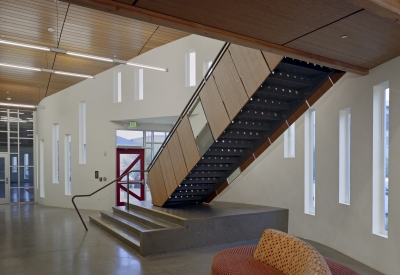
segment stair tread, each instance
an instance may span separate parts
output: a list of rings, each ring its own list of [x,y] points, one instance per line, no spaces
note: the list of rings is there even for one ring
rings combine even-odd
[[[117,234],[123,237],[123,238],[139,247],[140,247],[140,236],[129,230],[115,223],[110,220],[100,216],[101,217],[90,216],[90,219],[95,221],[103,226],[107,228],[107,230],[112,231],[116,234]]]
[[[104,214],[108,216],[110,220],[113,219],[119,220],[127,225],[128,225],[137,229],[140,231],[146,231],[154,229],[147,225],[141,223],[137,221],[131,219],[125,216],[118,214],[114,212],[102,212],[102,214]]]
[[[129,214],[132,215],[136,216],[142,219],[144,219],[150,222],[157,224],[162,227],[167,228],[171,228],[182,227],[177,224],[161,219],[139,211],[134,211],[130,209],[129,211],[124,208],[126,207],[123,206],[121,207],[112,207],[114,208]]]

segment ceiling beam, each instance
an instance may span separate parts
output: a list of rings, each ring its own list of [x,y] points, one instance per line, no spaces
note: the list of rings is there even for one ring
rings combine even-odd
[[[395,23],[400,24],[400,1],[398,0],[347,0],[347,2],[351,3],[365,9],[389,20]]]
[[[171,28],[195,34],[228,42],[256,49],[294,58],[332,68],[362,75],[367,75],[370,70],[340,61],[310,53],[279,45],[266,41],[224,30],[167,15],[110,0],[64,0],[73,4],[90,8],[138,20]]]

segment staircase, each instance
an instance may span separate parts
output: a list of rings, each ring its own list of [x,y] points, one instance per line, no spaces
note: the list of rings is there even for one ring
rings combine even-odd
[[[99,217],[89,216],[90,221],[102,228],[143,255],[155,254],[165,252],[156,248],[148,247],[146,251],[144,248],[143,243],[147,235],[162,231],[171,231],[183,229],[184,219],[165,214],[132,204],[130,204],[128,211],[125,206],[123,207],[113,207],[112,212],[101,212]]]
[[[205,82],[199,86],[196,97],[192,102],[192,107],[201,102],[208,123],[197,136],[193,135],[194,127],[189,117],[194,107],[186,108],[177,124],[176,131],[171,131],[170,138],[162,145],[162,151],[152,165],[149,174],[149,183],[154,204],[160,206],[168,206],[190,204],[199,204],[210,201],[229,184],[227,180],[232,173],[240,173],[273,142],[330,88],[344,73],[330,68],[235,45],[230,45],[219,55]]]

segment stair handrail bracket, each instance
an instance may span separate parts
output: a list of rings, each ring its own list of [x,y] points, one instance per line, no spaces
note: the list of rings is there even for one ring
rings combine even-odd
[[[147,170],[131,170],[120,176],[119,177],[100,188],[89,194],[81,195],[77,195],[73,196],[71,200],[74,207],[82,223],[86,230],[87,232],[88,230],[88,229],[81,215],[79,210],[74,202],[75,198],[82,197],[89,197],[95,194],[109,186],[113,184],[113,183],[122,184],[126,184],[128,185],[128,189],[127,194],[128,192],[128,199],[129,197],[129,191],[130,193],[129,186],[129,175],[127,178],[127,183],[118,183],[118,181],[131,173],[138,172],[143,172],[147,173],[149,171]]]

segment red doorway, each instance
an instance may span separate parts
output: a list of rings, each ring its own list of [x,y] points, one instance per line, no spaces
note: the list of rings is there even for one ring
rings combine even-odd
[[[144,149],[117,148],[117,178],[131,170],[144,170]],[[134,172],[129,175],[130,192],[129,190],[130,197],[130,201],[134,201],[135,198],[140,201],[144,201],[145,185],[141,183],[143,183],[144,176],[144,172]],[[127,181],[128,177],[126,176],[118,181],[116,185],[116,206],[123,206],[127,199]]]

